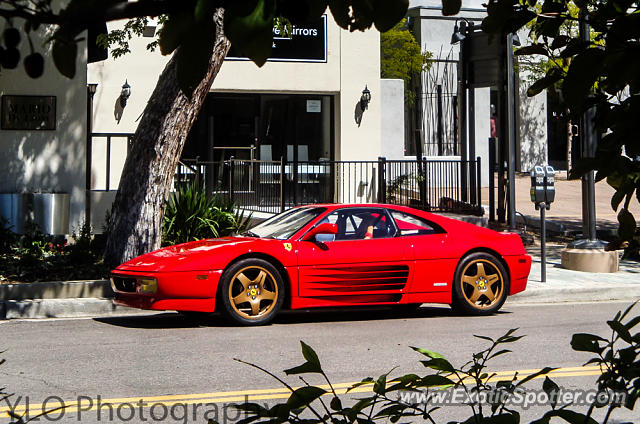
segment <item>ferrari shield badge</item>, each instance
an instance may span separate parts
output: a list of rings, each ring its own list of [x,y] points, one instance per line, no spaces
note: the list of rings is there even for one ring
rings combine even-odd
[[[284,246],[285,250],[289,251],[289,253],[292,249],[292,244],[290,243],[284,243]]]

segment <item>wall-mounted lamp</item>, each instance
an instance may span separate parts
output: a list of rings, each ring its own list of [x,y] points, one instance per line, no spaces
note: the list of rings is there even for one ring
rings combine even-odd
[[[365,89],[362,91],[362,95],[360,99],[360,104],[361,108],[363,111],[368,109],[368,105],[371,99],[371,93],[367,87],[367,85],[365,85]]]
[[[473,23],[470,23],[467,19],[463,18],[458,18],[455,22],[454,27],[454,31],[451,38],[451,44],[456,44],[466,38],[467,28],[469,26],[473,26]]]
[[[122,88],[119,99],[120,99],[120,104],[123,109],[126,105],[128,100],[131,94],[131,87],[126,80],[124,86],[123,84]]]

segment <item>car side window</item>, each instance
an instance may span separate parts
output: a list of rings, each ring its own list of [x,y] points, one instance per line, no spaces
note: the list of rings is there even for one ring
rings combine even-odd
[[[423,218],[395,210],[389,210],[392,216],[398,229],[398,236],[406,236],[423,235],[443,233],[444,231],[440,226]]]
[[[348,209],[341,209],[330,214],[321,221],[321,223],[327,222],[338,225],[338,233],[335,237],[335,241],[342,240],[360,240],[386,238],[393,237],[396,231],[394,224],[386,212],[382,209],[364,208],[352,208]]]

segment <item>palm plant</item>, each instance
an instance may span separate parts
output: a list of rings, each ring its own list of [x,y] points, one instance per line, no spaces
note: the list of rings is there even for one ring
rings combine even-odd
[[[237,210],[234,203],[216,194],[209,195],[203,185],[195,181],[190,183],[177,186],[176,191],[170,195],[166,203],[165,212],[163,219],[163,232],[162,245],[169,245],[214,237],[226,236],[246,230],[250,221],[251,215],[245,217],[243,212]]]

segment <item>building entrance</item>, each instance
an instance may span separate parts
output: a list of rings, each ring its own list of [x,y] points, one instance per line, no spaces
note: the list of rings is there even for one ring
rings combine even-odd
[[[333,126],[333,96],[319,95],[242,94],[226,93],[210,93],[207,99],[201,113],[188,138],[181,156],[186,159],[199,158],[200,161],[219,162],[233,158],[238,159],[258,159],[264,161],[278,161],[282,158],[287,162],[312,162],[334,159]]]

